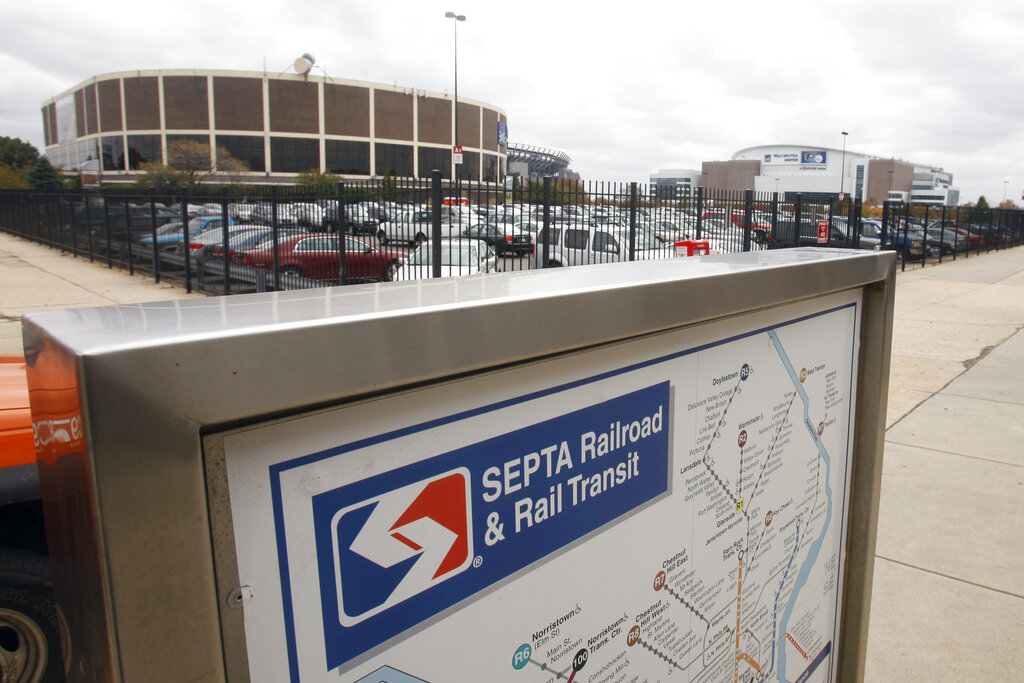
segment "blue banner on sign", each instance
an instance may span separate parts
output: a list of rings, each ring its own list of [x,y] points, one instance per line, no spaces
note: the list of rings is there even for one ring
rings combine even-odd
[[[583,537],[668,491],[670,398],[669,382],[665,382],[314,496],[312,502],[328,670],[333,669]]]

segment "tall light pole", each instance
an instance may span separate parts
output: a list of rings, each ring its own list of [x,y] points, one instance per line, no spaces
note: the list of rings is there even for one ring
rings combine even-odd
[[[845,159],[846,139],[848,135],[848,131],[841,131],[841,135],[843,136],[843,143],[842,154],[841,171],[840,200],[842,200],[844,195],[845,167]]]
[[[454,20],[454,126],[453,161],[452,168],[454,181],[455,180],[461,209],[461,189],[459,186],[459,175],[457,170],[458,162],[462,161],[454,157],[454,147],[459,146],[458,127],[458,98],[457,47],[457,24],[466,20],[466,16],[449,11],[445,13],[445,17]]]

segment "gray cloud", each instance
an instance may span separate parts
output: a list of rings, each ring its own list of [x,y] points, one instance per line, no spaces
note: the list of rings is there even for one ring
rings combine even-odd
[[[6,39],[0,47],[0,134],[25,138],[42,147],[40,105],[44,100],[94,75],[131,69],[208,68],[284,71],[301,52],[311,52],[328,75],[444,92],[452,89],[453,24],[442,15],[449,9],[468,15],[459,28],[459,95],[493,104],[508,112],[512,141],[564,149],[585,178],[599,180],[644,180],[650,172],[667,167],[698,167],[703,160],[725,159],[741,148],[761,144],[788,143],[839,147],[841,130],[849,130],[849,149],[940,165],[953,172],[965,198],[1019,196],[1024,180],[1024,140],[1018,130],[1024,114],[1024,99],[1017,94],[1024,76],[1019,47],[1024,43],[1024,6],[1015,0],[974,0],[970,3],[894,3],[883,1],[795,0],[782,6],[748,0],[720,3],[641,2],[607,9],[602,5],[523,0],[512,5],[473,0],[456,3],[406,0],[291,3],[257,0],[241,11],[235,3],[184,0],[171,6],[108,0],[102,13],[80,3],[59,0],[45,5],[25,4],[5,9]],[[1006,175],[1016,177],[1013,187],[1001,183]]]

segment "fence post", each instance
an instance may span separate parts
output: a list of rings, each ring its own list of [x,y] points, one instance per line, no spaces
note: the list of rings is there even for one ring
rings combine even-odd
[[[281,290],[280,265],[280,261],[278,248],[280,239],[279,228],[278,201],[278,186],[274,184],[271,188],[271,209],[273,242],[272,257],[272,263],[273,285],[275,290]]]
[[[46,243],[53,248],[54,245],[52,219],[51,200],[53,190],[45,189],[40,192],[42,192],[42,214],[46,232]],[[38,221],[39,212],[37,211],[36,221]],[[37,190],[37,197],[40,190]]]
[[[223,274],[224,281],[223,286],[223,291],[226,296],[231,293],[230,286],[230,263],[229,240],[230,233],[229,228],[229,217],[227,201],[227,188],[222,185],[220,194],[221,204],[222,234],[222,252]],[[197,263],[197,267],[205,269],[205,259]]]
[[[183,257],[184,261],[186,292],[191,293],[192,289],[191,273],[190,250],[188,247],[190,241],[189,228],[188,203],[188,193],[184,192],[182,202],[182,214],[183,218],[182,227],[182,235],[185,248]]]
[[[852,237],[853,248],[859,248],[862,235],[861,230],[862,200],[858,197],[853,204],[852,216],[848,216],[848,226],[849,228],[848,237]]]
[[[339,283],[344,286],[347,280],[346,263],[346,250],[347,248],[346,239],[342,225],[342,220],[344,201],[344,182],[340,181],[337,184],[337,196],[336,219],[338,224],[338,228],[335,233],[338,240],[339,264]]]
[[[955,229],[951,228],[953,243],[953,250],[952,248],[953,260],[955,261],[957,257],[959,233]],[[943,240],[946,229],[947,217],[947,206],[943,204],[941,211],[941,221]]]
[[[112,249],[110,232],[109,209],[109,191],[105,188],[102,193],[103,199],[103,220],[107,260],[108,268],[112,268],[112,262],[111,253]]]
[[[904,250],[903,269],[905,270],[907,258],[910,256],[909,247],[909,241],[910,207],[909,203],[901,203],[902,210],[903,242]],[[922,258],[924,254],[924,245],[922,245]]]
[[[551,223],[550,216],[550,205],[552,176],[544,176],[543,181],[543,191],[542,230],[545,237],[542,247],[542,268],[548,268],[550,236]]]
[[[744,210],[742,248],[743,252],[747,252],[751,251],[751,238],[752,228],[753,206],[753,190],[747,189],[744,194]]]
[[[442,207],[441,170],[435,169],[431,173],[431,202],[432,206],[431,223],[431,278],[441,278],[441,221]],[[459,219],[461,228],[461,201],[459,205],[460,215]]]
[[[130,206],[130,202],[127,189],[126,188],[123,200],[125,215],[125,242],[127,251],[128,269],[130,275],[134,275],[134,269],[132,245],[132,226]]]
[[[704,202],[704,186],[702,185],[697,187],[696,219],[696,234],[695,239],[702,240],[703,226]]]
[[[889,234],[890,204],[888,200],[883,201],[882,216],[882,230],[880,239],[882,249],[886,249],[890,246],[889,241]]]
[[[779,207],[779,191],[774,191],[772,198],[771,221],[771,236],[768,245],[770,249],[772,245],[779,236],[778,229]]]
[[[636,253],[636,226],[637,204],[637,184],[635,181],[630,183],[629,226],[629,261],[634,261]]]
[[[56,198],[56,212],[58,237],[62,251],[67,251],[67,246],[64,237],[64,230],[63,211],[62,207],[64,202],[63,190],[58,190]]]
[[[83,199],[85,206],[86,227],[87,243],[87,247],[90,263],[94,262],[93,232],[89,197],[87,191],[83,189]]]
[[[160,278],[159,249],[158,250],[157,239],[156,211],[155,202],[155,191],[151,187],[149,192],[150,214],[150,223],[152,243],[154,278],[155,283],[160,283]]]
[[[66,197],[68,205],[68,210],[69,214],[68,223],[71,235],[71,248],[76,258],[79,256],[77,234],[77,218],[74,206],[74,196],[72,191],[68,191]]]
[[[183,189],[180,201],[180,213],[182,225],[182,231],[183,237],[187,238],[188,226],[188,198],[187,191]],[[186,268],[185,277],[186,292],[191,293],[191,282],[188,271]],[[154,248],[156,248],[156,244],[154,241]]]
[[[799,192],[795,193],[794,212],[794,246],[800,246],[802,234],[802,193]]]

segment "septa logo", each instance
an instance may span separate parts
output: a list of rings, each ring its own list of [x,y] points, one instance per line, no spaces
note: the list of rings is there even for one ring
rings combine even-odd
[[[471,565],[473,556],[470,493],[470,474],[467,468],[459,468],[423,481],[417,482],[343,508],[334,515],[331,525],[340,624],[351,627],[461,573]]]

